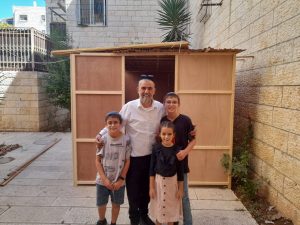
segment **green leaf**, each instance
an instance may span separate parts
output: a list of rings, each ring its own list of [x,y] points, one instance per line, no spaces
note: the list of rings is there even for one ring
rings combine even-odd
[[[163,42],[168,42],[186,40],[188,39],[190,34],[188,33],[187,28],[191,21],[191,13],[190,13],[185,0],[162,0],[158,3],[161,8],[161,9],[157,11],[159,17],[157,21],[159,25],[161,30],[168,31],[162,36],[164,37]]]

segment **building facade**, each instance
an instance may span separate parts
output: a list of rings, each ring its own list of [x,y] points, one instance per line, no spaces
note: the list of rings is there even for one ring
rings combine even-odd
[[[158,25],[156,21],[157,15],[157,10],[159,7],[157,0],[100,0],[46,0],[47,10],[47,19],[53,17],[53,21],[49,20],[49,24],[52,22],[64,22],[61,17],[65,18],[66,28],[68,34],[72,40],[72,45],[74,48],[83,47],[97,47],[121,45],[140,43],[145,43],[160,42],[162,33],[158,28]],[[49,7],[51,7],[57,12],[54,13]],[[65,13],[63,12],[62,8],[65,8]],[[48,25],[48,30],[50,30],[50,25]]]
[[[247,127],[249,116],[252,120],[254,129],[254,136],[252,144],[252,168],[258,177],[263,180],[262,193],[282,214],[292,219],[295,225],[300,225],[300,96],[300,1],[296,0],[230,0],[218,1],[223,5],[207,6],[201,7],[201,3],[208,3],[212,1],[205,1],[191,0],[191,10],[193,17],[191,28],[192,33],[191,42],[194,48],[212,47],[217,48],[234,48],[245,49],[237,60],[235,112],[235,137],[242,136]]]
[[[237,59],[235,114],[235,137],[242,137],[247,128],[249,116],[253,124],[254,136],[252,143],[252,162],[251,166],[257,177],[263,179],[262,193],[284,216],[291,218],[296,225],[300,225],[300,81],[300,0],[221,0],[217,1],[205,0],[189,0],[192,17],[192,22],[190,26],[191,36],[190,40],[192,48],[232,48],[245,49]],[[158,0],[65,0],[66,20],[66,28],[73,41],[73,47],[96,47],[140,43],[160,42],[162,33],[156,23],[158,4]],[[57,4],[58,0],[46,0],[47,4]]]
[[[33,6],[13,6],[13,15],[14,27],[19,28],[30,28],[32,27],[44,33],[46,32],[46,8],[37,6],[35,0]]]

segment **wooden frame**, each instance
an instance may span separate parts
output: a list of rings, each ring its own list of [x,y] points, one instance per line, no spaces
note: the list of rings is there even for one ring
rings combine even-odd
[[[218,123],[228,128],[226,129],[227,137],[222,141],[222,129],[216,129],[211,133],[205,135],[208,129],[201,129],[201,124],[197,129],[200,134],[196,139],[205,139],[210,138],[216,134],[218,130],[220,134],[218,139],[219,144],[211,141],[202,144],[198,142],[190,154],[190,165],[191,171],[189,177],[189,185],[222,185],[231,186],[231,181],[230,176],[226,174],[219,161],[225,153],[232,155],[232,143],[233,123],[234,87],[234,77],[235,61],[232,55],[217,55],[211,54],[203,56],[203,54],[193,54],[191,55],[177,55],[175,65],[176,65],[175,74],[175,91],[181,98],[181,111],[186,112],[192,119],[195,123],[195,117],[191,111],[189,105],[192,105],[194,111],[198,104],[202,104],[198,109],[204,108],[207,106],[212,109],[213,105],[209,105],[211,101],[220,101],[216,99],[222,99],[227,101],[226,105],[222,107],[227,108],[227,115],[220,120],[221,113],[214,114],[213,118],[219,118]],[[215,65],[214,72],[210,72],[210,70],[207,66],[211,60]],[[213,111],[202,114],[208,119],[210,115],[216,113]],[[227,79],[227,81],[216,84],[219,78]],[[211,118],[209,126],[217,126]],[[201,86],[200,90],[193,88]],[[218,103],[216,110],[222,104]],[[200,161],[205,157],[205,162]],[[187,82],[181,82],[186,78]],[[203,167],[197,166],[202,163]],[[189,67],[190,72],[185,69]],[[216,167],[211,167],[213,163]],[[202,173],[203,169],[207,173]],[[189,62],[180,62],[185,60]],[[226,65],[222,65],[225,61]],[[198,71],[202,69],[202,73]],[[204,57],[206,59],[200,59]],[[206,104],[202,103],[206,101]],[[204,85],[206,83],[209,85]],[[227,118],[228,122],[225,119]]]
[[[96,171],[90,171],[93,179],[87,180],[83,180],[78,177],[80,165],[78,163],[78,156],[83,157],[85,154],[78,151],[77,147],[80,144],[82,148],[91,148],[94,142],[94,137],[89,134],[82,137],[78,137],[81,131],[78,130],[78,102],[75,100],[81,97],[78,96],[88,96],[92,95],[99,96],[109,95],[116,96],[121,96],[121,102],[120,106],[125,103],[125,63],[126,56],[175,56],[174,71],[174,90],[181,98],[181,112],[190,116],[197,123],[197,143],[194,149],[191,153],[190,162],[190,167],[191,171],[189,185],[212,185],[231,186],[231,179],[219,162],[224,152],[232,156],[233,132],[235,69],[235,57],[236,51],[216,52],[176,52],[159,52],[111,53],[83,53],[71,55],[72,91],[72,123],[73,141],[74,173],[74,184],[89,184],[94,183],[94,178]],[[77,57],[93,57],[103,59],[103,57],[121,57],[121,90],[111,90],[107,86],[105,90],[97,90],[97,84],[92,82],[91,86],[96,87],[92,90],[76,89],[76,78],[78,68],[75,66]],[[203,164],[203,168],[198,165],[200,160]],[[208,127],[209,123],[214,124],[213,128]],[[203,110],[206,106],[211,108]],[[193,159],[197,159],[196,165]],[[208,119],[211,122],[204,122]],[[82,64],[85,64],[91,60],[89,60]],[[216,173],[212,174],[213,169]],[[194,112],[195,109],[199,111]]]
[[[82,184],[89,184],[94,183],[95,173],[96,175],[95,165],[94,161],[86,163],[82,162],[82,158],[87,156],[84,151],[88,151],[89,158],[95,157],[95,135],[104,125],[104,123],[99,123],[97,130],[91,133],[87,133],[85,128],[78,127],[84,124],[85,121],[79,121],[83,112],[88,107],[91,102],[103,97],[107,99],[108,105],[115,103],[115,96],[121,96],[120,102],[114,107],[114,110],[119,110],[124,103],[125,99],[125,65],[124,56],[118,56],[110,54],[101,54],[96,57],[92,56],[86,56],[78,54],[75,55],[71,55],[71,92],[72,126],[73,164],[73,179],[75,185]],[[118,57],[120,60],[120,72],[115,72],[120,74],[120,83],[118,85],[121,90],[93,90],[99,86],[96,82],[82,84],[83,81],[79,79],[78,70],[76,60],[81,58],[87,57],[100,58],[102,61],[108,57]],[[95,117],[95,123],[104,119],[104,113],[113,110],[109,107],[105,107],[108,109],[101,109],[102,113],[100,117]],[[109,77],[107,81],[103,82],[107,85],[100,85],[106,89],[110,88],[115,82]],[[84,117],[87,118],[91,112],[87,110]],[[84,104],[84,110],[80,110],[80,104]],[[85,64],[91,63],[92,60],[85,60]],[[98,71],[94,71],[93,75],[97,75]],[[93,104],[93,105],[97,105],[97,101]],[[110,82],[110,86],[106,84]],[[94,174],[90,172],[94,170]],[[92,91],[87,89],[92,88]],[[82,102],[80,98],[83,98]],[[85,130],[83,133],[82,130]]]

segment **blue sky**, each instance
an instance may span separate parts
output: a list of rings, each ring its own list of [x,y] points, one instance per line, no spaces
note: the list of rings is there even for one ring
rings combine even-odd
[[[18,6],[33,6],[33,0],[0,0],[0,19],[12,17],[13,16],[12,7],[13,5]],[[45,6],[45,0],[36,0],[37,4],[37,6]]]

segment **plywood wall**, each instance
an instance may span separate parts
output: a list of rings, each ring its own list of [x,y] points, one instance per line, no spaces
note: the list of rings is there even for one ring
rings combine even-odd
[[[175,89],[181,99],[181,112],[191,117],[193,122],[196,126],[197,132],[196,138],[197,142],[195,147],[189,156],[190,174],[189,178],[190,184],[201,185],[226,185],[230,186],[230,178],[221,165],[220,161],[224,153],[232,154],[232,139],[234,88],[233,63],[234,57],[231,55],[225,55],[207,54],[205,55],[179,55],[176,59],[176,82]]]
[[[124,101],[124,57],[108,56],[96,56],[72,55],[72,123],[73,145],[74,167],[74,180],[75,184],[84,184],[94,182],[96,173],[95,160],[96,149],[95,144],[95,135],[105,126],[104,119],[106,114],[110,111],[119,111]]]

